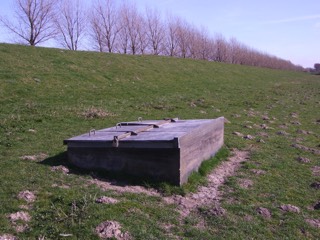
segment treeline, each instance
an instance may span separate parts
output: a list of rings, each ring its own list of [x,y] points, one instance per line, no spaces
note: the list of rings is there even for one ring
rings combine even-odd
[[[161,14],[155,9],[146,8],[143,12],[138,10],[134,4],[112,0],[97,0],[92,3],[91,7],[87,8],[78,0],[16,0],[16,14],[17,25],[12,24],[9,20],[4,18],[0,19],[4,26],[26,43],[35,46],[47,40],[54,39],[64,48],[72,50],[78,50],[84,46],[90,46],[88,50],[94,50],[102,52],[129,54],[148,54],[197,59],[278,69],[297,70],[303,70],[303,68],[288,61],[254,49],[240,42],[234,38],[227,40],[220,33],[212,37],[205,28],[199,28],[191,24],[182,18],[170,16],[164,19]]]

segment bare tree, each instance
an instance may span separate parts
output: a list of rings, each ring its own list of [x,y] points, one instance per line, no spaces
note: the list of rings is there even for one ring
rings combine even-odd
[[[247,54],[248,56],[248,47],[241,43],[234,37],[231,37],[228,44],[228,59],[229,63],[236,64],[243,64],[245,60],[244,59]]]
[[[198,58],[204,60],[209,60],[210,58],[210,53],[212,50],[210,39],[209,34],[208,36],[208,31],[206,28],[202,27],[201,31],[199,32],[198,43],[199,41]]]
[[[99,51],[104,51],[104,47],[109,53],[114,52],[117,38],[120,30],[120,25],[117,21],[118,10],[114,4],[113,0],[101,0],[103,1],[98,0],[93,7],[93,11],[91,15],[91,28],[93,33],[93,37],[96,43],[99,47]]]
[[[160,16],[160,13],[154,9],[147,8],[146,11],[147,27],[148,31],[147,32],[148,40],[152,50],[153,55],[157,55],[160,53],[160,49],[164,38],[165,37],[164,32],[164,26]]]
[[[71,0],[62,0],[59,9],[59,14],[56,15],[55,22],[58,32],[57,39],[60,44],[64,47],[70,50],[78,50],[79,45],[81,40],[85,33],[86,27],[86,23],[87,19],[86,14],[79,0],[69,1]]]
[[[56,30],[53,22],[54,16],[54,7],[55,1],[49,0],[15,0],[15,15],[16,23],[12,22],[5,18],[0,18],[0,20],[5,27],[11,32],[18,36],[22,42],[25,42],[31,46],[35,46],[41,43],[53,38],[56,34]]]
[[[128,48],[129,47],[131,54],[135,55],[139,49],[139,31],[141,27],[141,17],[138,11],[136,6],[134,5],[123,4],[120,9],[121,27],[122,34],[121,35],[122,41],[122,45],[124,51],[126,43]],[[124,53],[126,53],[128,49],[126,49]]]
[[[187,58],[188,56],[188,51],[190,43],[190,25],[186,21],[179,19],[177,22],[177,35],[178,55],[183,58]]]
[[[179,19],[178,18],[174,18],[170,16],[167,20],[165,35],[165,39],[164,43],[165,47],[165,53],[170,56],[173,57],[173,56],[177,56],[178,41],[178,37],[177,36]]]
[[[220,34],[217,34],[215,38],[215,58],[214,60],[218,62],[227,62],[227,56],[228,58],[227,52],[228,48],[228,44],[224,37]]]
[[[94,49],[99,51],[102,52],[104,51],[104,36],[101,23],[100,24],[99,18],[95,17],[95,16],[93,13],[92,16],[90,20],[91,28],[91,34],[90,34],[93,41],[94,47]]]
[[[142,54],[146,54],[148,49],[149,41],[148,43],[147,32],[147,25],[146,20],[141,14],[139,17],[138,33],[138,37],[140,53]]]

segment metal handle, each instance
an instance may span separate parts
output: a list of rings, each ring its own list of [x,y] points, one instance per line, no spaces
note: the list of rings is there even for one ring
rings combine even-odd
[[[91,136],[92,131],[94,136],[96,131],[95,129],[91,129],[89,132],[89,136]]]

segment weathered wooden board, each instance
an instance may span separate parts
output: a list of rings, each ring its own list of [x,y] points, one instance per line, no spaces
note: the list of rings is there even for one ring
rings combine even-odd
[[[114,127],[93,131],[63,141],[68,147],[68,155],[70,162],[81,168],[90,169],[103,169],[111,171],[121,171],[133,175],[150,177],[160,181],[168,181],[177,185],[181,185],[186,182],[192,171],[197,171],[202,161],[208,159],[216,153],[221,147],[224,141],[224,117],[214,119],[164,121],[162,120],[152,120],[136,122],[123,122]]]

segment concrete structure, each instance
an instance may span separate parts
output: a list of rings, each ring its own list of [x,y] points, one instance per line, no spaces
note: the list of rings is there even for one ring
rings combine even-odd
[[[69,161],[80,168],[89,169],[102,169],[110,171],[121,171],[132,175],[151,178],[160,181],[167,181],[177,185],[181,185],[187,181],[189,176],[193,171],[197,171],[202,162],[210,158],[220,149],[224,142],[224,117],[214,119],[190,120],[167,119],[165,120],[151,120],[132,122],[123,122],[114,127],[98,130],[92,130],[88,133],[65,140],[64,141],[68,148],[68,153]]]

